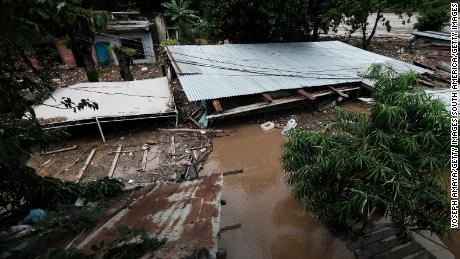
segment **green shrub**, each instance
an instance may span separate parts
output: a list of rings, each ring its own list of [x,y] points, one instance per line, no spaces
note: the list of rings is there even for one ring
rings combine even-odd
[[[449,206],[447,189],[442,184],[443,171],[448,168],[450,160],[450,117],[441,101],[432,99],[422,91],[413,88],[417,83],[416,73],[410,73],[399,75],[391,69],[380,71],[376,80],[376,90],[371,116],[357,114],[338,109],[335,112],[336,122],[329,125],[325,133],[302,131],[295,131],[283,147],[282,163],[287,175],[287,182],[292,185],[296,197],[303,202],[308,210],[338,229],[349,230],[354,227],[373,224],[373,214],[388,215],[402,240],[411,240],[410,230],[416,228],[429,230],[439,235],[447,233],[449,225]]]
[[[422,8],[420,9],[416,24],[415,23],[414,28],[420,31],[429,31],[427,30],[436,31],[441,30],[445,26],[449,24],[450,18],[450,1],[444,0],[432,0],[426,1],[421,5]]]

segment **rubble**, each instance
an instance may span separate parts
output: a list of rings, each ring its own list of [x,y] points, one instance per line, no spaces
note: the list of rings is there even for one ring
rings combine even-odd
[[[67,147],[65,152],[55,152],[35,153],[29,163],[36,169],[38,174],[56,177],[67,181],[86,182],[102,178],[106,176],[116,178],[125,183],[132,181],[137,185],[143,185],[157,181],[166,181],[175,182],[197,178],[207,158],[213,149],[212,145],[214,136],[223,130],[175,129],[149,130],[141,130],[128,137],[108,136],[106,144],[96,139],[91,140],[87,137],[75,138],[63,143],[52,146],[51,150],[61,150],[61,146]],[[69,146],[79,146],[69,150]]]

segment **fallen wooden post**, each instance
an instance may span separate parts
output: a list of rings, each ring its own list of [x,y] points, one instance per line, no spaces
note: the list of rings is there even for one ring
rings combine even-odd
[[[201,129],[183,128],[172,128],[170,129],[162,128],[157,129],[161,131],[179,132],[195,132],[199,133],[203,132],[203,131],[207,133],[209,132],[216,133],[220,133],[227,132],[227,130],[215,129]]]
[[[88,166],[92,158],[93,157],[96,150],[97,149],[92,149],[86,161],[85,162],[84,166],[81,168],[79,173],[77,177],[76,183],[79,183],[81,179],[81,178],[86,170],[86,169]]]
[[[77,148],[77,145],[76,145],[69,147],[65,148],[52,151],[41,153],[39,154],[42,155],[52,154],[56,153],[63,152],[75,149]]]
[[[115,154],[115,156],[113,162],[109,171],[108,177],[111,178],[113,177],[113,174],[117,164],[119,158],[120,152],[121,154],[122,145],[119,145]]]
[[[275,100],[267,93],[262,93],[263,98],[269,103],[273,102]]]
[[[147,144],[144,144],[142,148],[143,150],[143,155],[141,165],[141,171],[145,171],[146,167],[148,153],[149,147]]]
[[[190,122],[191,121],[200,128],[205,128],[200,124],[196,121],[196,120],[191,117],[189,117]]]
[[[39,166],[42,167],[46,165],[52,161],[52,158],[51,158],[45,162],[44,163]]]
[[[316,99],[315,96],[314,96],[310,93],[309,93],[302,89],[298,89],[297,92],[301,95],[305,97],[311,101],[314,101]]]
[[[238,170],[234,170],[228,171],[223,173],[223,176],[225,176],[237,174],[243,173],[244,170],[242,169],[236,169]]]
[[[330,89],[335,92],[340,96],[344,98],[349,98],[349,95],[348,95],[341,91],[331,86],[329,86],[329,90]]]

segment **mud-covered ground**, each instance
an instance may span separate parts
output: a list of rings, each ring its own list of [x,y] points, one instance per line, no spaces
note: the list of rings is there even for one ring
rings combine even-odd
[[[80,178],[80,182],[87,182],[108,176],[119,147],[121,147],[112,177],[122,180],[125,184],[142,185],[157,181],[179,181],[185,178],[185,174],[190,165],[191,155],[195,156],[193,162],[198,172],[212,149],[212,141],[215,133],[208,131],[180,132],[164,130],[160,128],[171,128],[172,121],[160,124],[149,120],[132,123],[132,129],[125,123],[119,128],[119,124],[101,125],[105,131],[106,142],[104,143],[100,137],[96,125],[70,130],[72,136],[62,142],[51,145],[47,151],[54,151],[64,148],[76,146],[75,149],[57,153],[49,154],[38,152],[34,154],[29,162],[30,166],[36,169],[38,174],[45,176],[52,176],[68,181],[77,181],[92,150],[95,152]]]
[[[58,85],[59,87],[63,87],[80,83],[88,82],[87,77],[83,68],[74,68],[76,69],[61,70],[56,73],[54,80]],[[135,80],[139,80],[155,78],[161,77],[163,76],[161,68],[158,64],[135,64],[131,66],[131,72]],[[107,66],[99,68],[100,74],[99,81],[103,82],[114,81],[123,81],[123,79],[121,78],[118,66],[112,65]]]

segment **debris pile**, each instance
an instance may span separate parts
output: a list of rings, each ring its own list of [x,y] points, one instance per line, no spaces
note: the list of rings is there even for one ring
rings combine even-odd
[[[75,139],[61,146],[51,147],[51,151],[35,154],[29,164],[36,169],[39,174],[56,177],[64,180],[76,182],[87,182],[106,177],[115,178],[120,180],[129,186],[145,185],[157,181],[175,182],[194,179],[198,177],[205,161],[213,149],[213,138],[226,132],[222,130],[188,129],[170,128],[138,133],[134,136],[113,138],[108,139],[106,143],[98,141],[86,141],[82,144]]]

